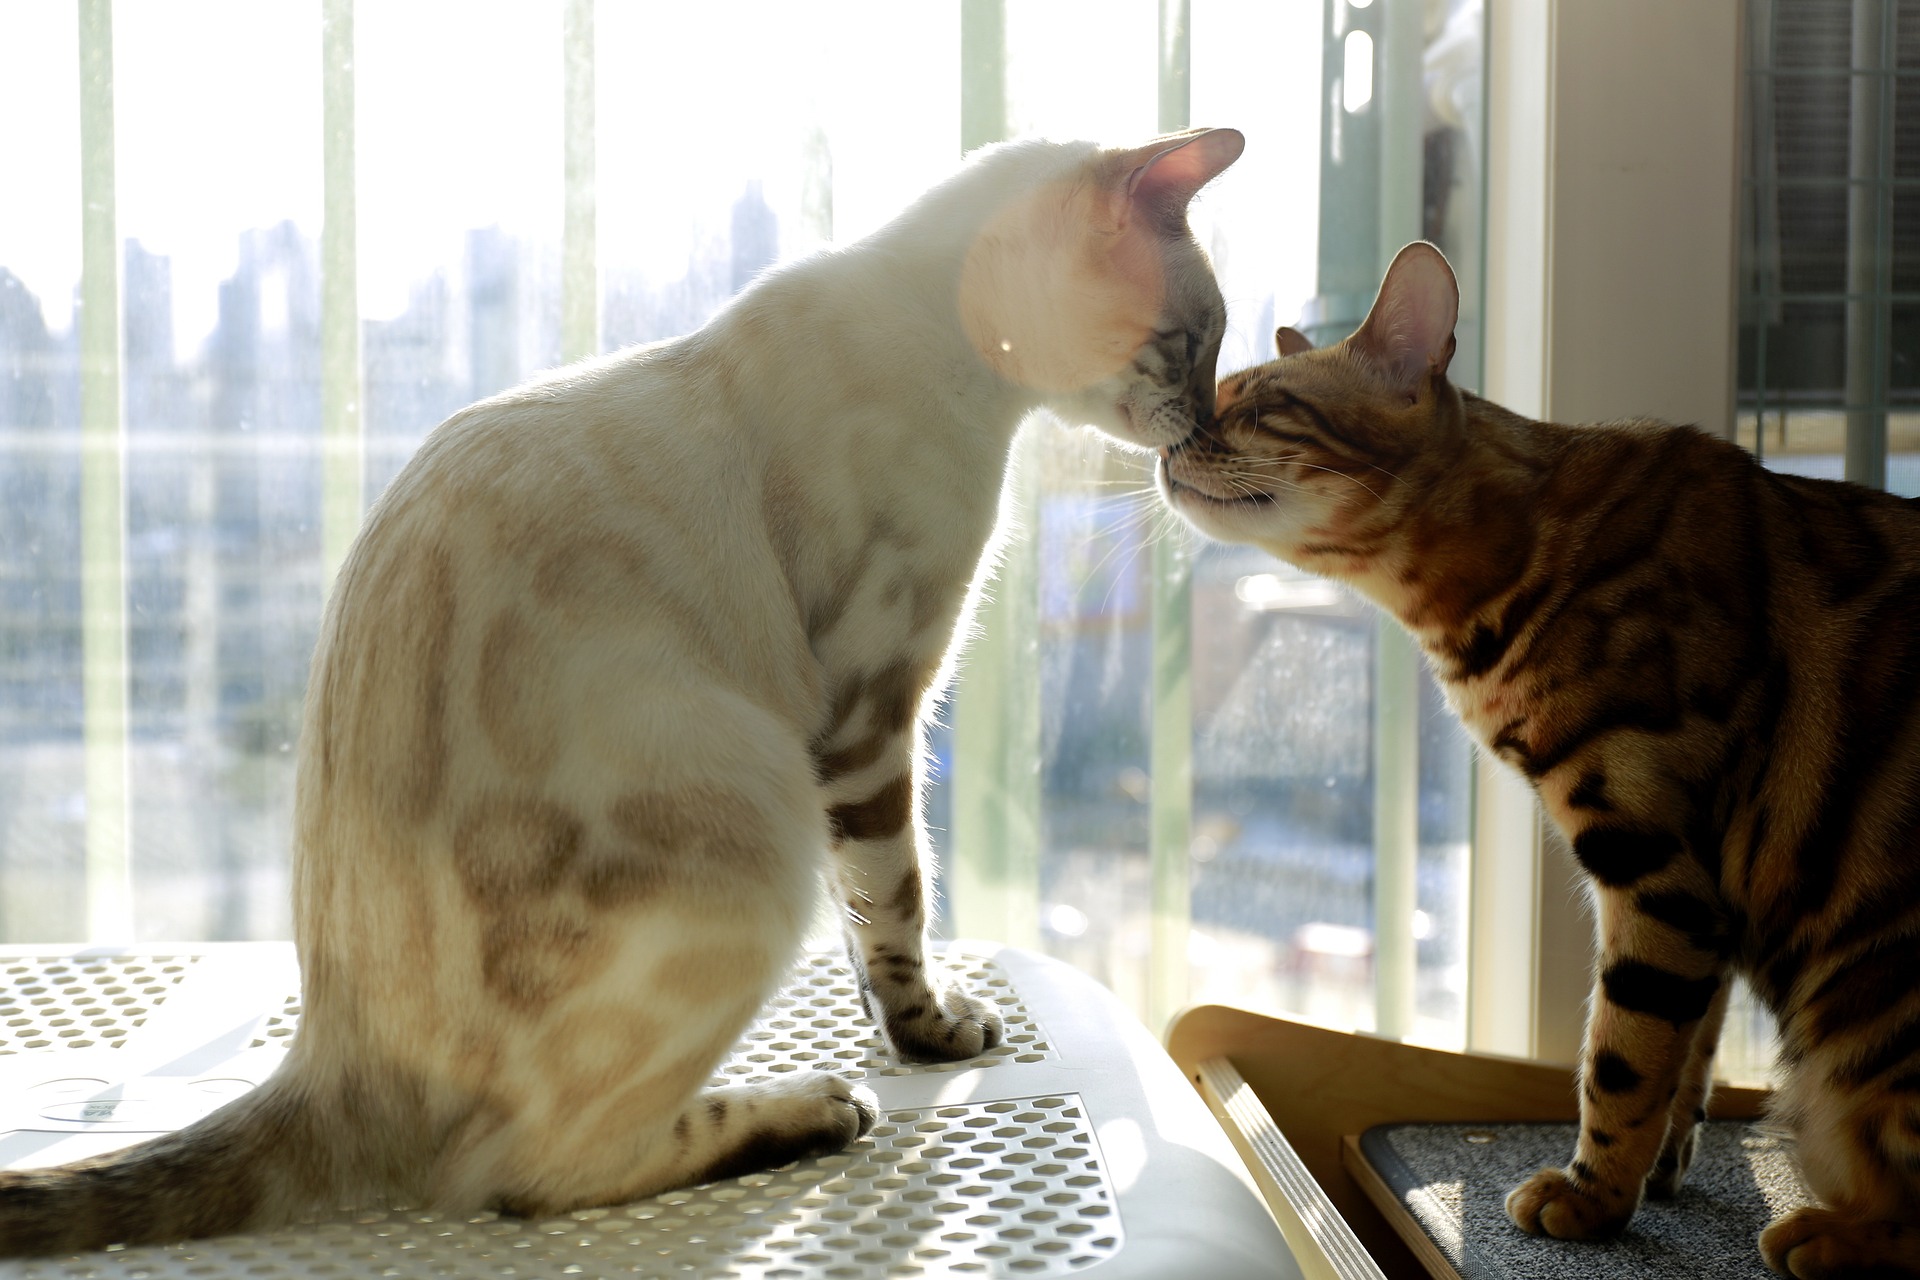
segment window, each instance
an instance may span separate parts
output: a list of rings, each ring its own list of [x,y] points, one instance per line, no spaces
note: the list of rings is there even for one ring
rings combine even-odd
[[[1920,135],[1911,106],[1920,86],[1920,5],[1908,0],[1868,0],[1845,6],[1798,0],[1750,0],[1747,133],[1743,180],[1739,401],[1741,439],[1772,467],[1805,475],[1854,480],[1910,496],[1920,494]]]
[[[1128,140],[1194,122],[1242,127],[1250,150],[1194,209],[1232,310],[1223,370],[1267,358],[1276,322],[1336,338],[1359,321],[1391,252],[1422,234],[1443,244],[1467,288],[1456,377],[1478,378],[1483,18],[1478,0],[1098,0],[632,6],[556,0],[471,15],[448,0],[286,7],[208,0],[166,8],[72,0],[0,11],[0,247],[0,941],[259,938],[288,935],[286,860],[299,703],[325,588],[359,513],[447,412],[568,357],[691,330],[766,265],[870,231],[949,168],[964,144],[1030,131]],[[1351,598],[1245,549],[1201,545],[1156,507],[1142,467],[1079,430],[1037,421],[1023,435],[1013,496],[1024,524],[977,647],[930,740],[938,774],[928,811],[943,869],[941,930],[1040,946],[1093,971],[1154,1022],[1191,997],[1230,997],[1457,1044],[1463,1039],[1465,880],[1471,791],[1468,747],[1403,637]]]
[[[1771,468],[1800,475],[1857,481],[1908,496],[1920,495],[1920,133],[1911,105],[1920,87],[1920,2],[1873,0],[1838,6],[1806,0],[1749,0],[1746,127],[1741,196],[1738,437]],[[1762,1079],[1771,1074],[1775,1044],[1773,1020],[1742,984],[1730,1005],[1719,1065],[1729,1078]]]

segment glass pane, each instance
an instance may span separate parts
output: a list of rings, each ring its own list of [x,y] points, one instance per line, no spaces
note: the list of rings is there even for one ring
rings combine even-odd
[[[1762,430],[1764,463],[1771,469],[1792,474],[1837,480],[1843,478],[1846,417],[1839,409],[1794,409],[1769,413]]]
[[[1814,32],[1819,38],[1807,43],[1787,37],[1782,25],[1795,13],[1807,10],[1805,5],[1776,5],[1776,40],[1774,46],[1779,71],[1769,79],[1774,112],[1774,135],[1782,176],[1844,183],[1848,160],[1849,81],[1843,74],[1795,74],[1795,69],[1806,64],[1800,60],[1825,59],[1820,65],[1845,67],[1849,52],[1848,20],[1844,7],[1828,14],[1841,20],[1816,23]]]
[[[1814,70],[1831,76],[1836,69],[1843,69],[1848,65],[1850,50],[1850,15],[1854,6],[1846,0],[1800,0],[1771,5],[1773,35],[1772,46],[1775,65],[1784,71]]]
[[[1742,247],[1738,437],[1777,471],[1834,480],[1845,478],[1848,431],[1877,431],[1873,411],[1885,411],[1887,489],[1905,495],[1920,493],[1920,309],[1913,297],[1920,284],[1920,135],[1911,106],[1920,85],[1920,4],[1899,0],[1891,50],[1855,46],[1855,22],[1879,12],[1877,6],[1780,0],[1748,6],[1760,53],[1749,100],[1763,103],[1760,117],[1748,122],[1758,145],[1748,153],[1742,179],[1762,197]],[[1730,1007],[1716,1067],[1728,1079],[1765,1082],[1772,1073],[1775,1039],[1770,1017],[1742,983]],[[1858,154],[1853,105],[1877,85],[1891,89],[1892,134],[1878,155]],[[1768,296],[1756,296],[1756,282],[1775,272]],[[1841,301],[1851,283],[1866,297]]]
[[[1895,103],[1894,178],[1901,181],[1920,181],[1920,130],[1905,124],[1917,118],[1915,113],[1920,111],[1920,61],[1913,60],[1920,51],[1920,7],[1909,6],[1910,18],[1903,14],[1898,30],[1901,47],[1901,67],[1894,85]]]
[[[1894,409],[1888,416],[1889,450],[1887,468],[1887,490],[1908,498],[1920,497],[1920,411],[1910,409]]]
[[[1846,425],[1835,409],[1889,409],[1887,486],[1901,493],[1913,489],[1912,443],[1904,414],[1920,403],[1920,166],[1920,134],[1904,107],[1920,89],[1916,56],[1920,9],[1903,3],[1894,49],[1871,70],[1853,66],[1855,5],[1782,3],[1754,8],[1773,67],[1755,67],[1756,87],[1766,111],[1753,132],[1762,145],[1748,156],[1745,178],[1756,198],[1754,232],[1743,246],[1739,380],[1742,411],[1765,410],[1765,426],[1744,426],[1740,437],[1766,453],[1770,465],[1814,475],[1842,475]],[[1879,157],[1854,157],[1853,96],[1880,83],[1891,87],[1893,133]],[[1839,296],[1861,281],[1878,299],[1851,303]],[[1869,358],[1850,371],[1849,353]],[[1855,429],[1877,429],[1871,419],[1861,417]]]
[[[322,595],[317,528],[319,124],[319,32],[312,15],[237,4],[204,4],[185,16],[125,5],[115,9],[116,125],[124,272],[128,611],[132,668],[132,851],[136,931],[146,939],[284,937],[289,927],[285,866],[290,823],[292,749]],[[250,57],[234,59],[228,39],[243,41]]]
[[[1284,1008],[1342,1026],[1373,1025],[1371,684],[1373,672],[1373,611],[1337,586],[1299,573],[1250,548],[1209,547],[1196,565],[1194,597],[1195,822],[1194,827],[1196,949],[1205,972],[1201,998]]]
[[[818,5],[755,6],[747,20],[738,5],[601,6],[598,19],[599,225],[606,348],[670,337],[696,329],[762,268],[837,241],[850,241],[873,229],[952,167],[958,144],[954,15],[933,6],[841,5],[829,23]],[[727,49],[727,81],[751,92],[716,92],[713,64],[705,57],[659,57],[661,49]],[[926,61],[862,57],[865,50],[912,47],[929,50]],[[737,38],[743,19],[755,28],[752,41]],[[888,104],[884,113],[858,109],[877,100]],[[643,65],[646,75],[623,74],[621,68]]]
[[[132,668],[133,879],[142,938],[285,937],[292,746],[323,592],[320,309],[321,51],[315,10],[198,0],[162,10],[118,5],[116,82],[125,335],[127,586]],[[1036,423],[1034,544],[1044,849],[1034,886],[1041,945],[1078,962],[1144,1008],[1151,908],[1152,564],[1159,543],[1194,576],[1194,759],[1192,988],[1284,1007],[1351,1011],[1368,985],[1373,619],[1347,600],[1235,594],[1243,579],[1287,580],[1287,570],[1255,552],[1200,545],[1158,508],[1144,463],[1085,433]],[[600,6],[598,21],[598,246],[603,346],[645,341],[698,326],[764,265],[869,232],[951,167],[960,140],[958,30],[953,7],[867,3],[754,7],[748,42],[738,6]],[[551,0],[474,21],[451,0],[356,6],[358,262],[365,486],[370,502],[444,415],[558,360],[562,191],[561,12]],[[0,863],[0,942],[85,936],[75,293],[79,264],[76,8],[51,2],[0,8],[0,121],[0,165],[26,197],[0,201]],[[1250,151],[1193,209],[1232,310],[1222,371],[1267,358],[1273,333],[1319,292],[1323,11],[1320,6],[1192,0],[1192,119],[1245,128]],[[1014,129],[1124,141],[1157,131],[1158,1],[1008,2],[1009,120]],[[1477,322],[1479,6],[1457,0],[1428,10],[1421,229],[1442,240],[1469,284],[1462,343]],[[1458,1023],[1467,771],[1451,718],[1422,686],[1418,948],[1421,1036],[1445,1041]],[[951,735],[936,726],[927,814],[939,849],[951,824]],[[660,50],[727,49],[721,82],[710,61]]]
[[[1774,193],[1781,242],[1793,244],[1795,252],[1783,256],[1777,288],[1786,293],[1845,293],[1847,285],[1848,217],[1849,189],[1843,175],[1839,181],[1803,181],[1781,184]],[[1845,154],[1844,129],[1837,144],[1827,139],[1828,145]]]
[[[559,361],[559,247],[562,206],[562,23],[555,0],[508,7],[478,23],[454,0],[355,5],[359,309],[361,313],[366,495],[370,503],[408,460],[429,429],[457,409]]]
[[[1039,556],[1043,835],[1039,918],[1043,947],[1100,978],[1137,1009],[1145,1010],[1148,975],[1150,878],[1149,843],[1152,665],[1150,611],[1151,538],[1169,533],[1166,518],[1151,506],[1139,464],[1106,447],[1091,434],[1048,423],[1038,424],[1043,489],[1038,516]]]
[[[1372,611],[1252,550],[1202,545],[1156,507],[1144,465],[1046,423],[1037,446],[1044,847],[1038,916],[1042,946],[1090,971],[1142,1009],[1149,983],[1153,868],[1149,854],[1152,737],[1150,575],[1155,540],[1173,540],[1191,573],[1193,818],[1187,870],[1191,880],[1190,996],[1311,1012],[1360,1026],[1371,1024]],[[1317,289],[1319,133],[1323,15],[1310,8],[1197,0],[1192,9],[1193,121],[1243,125],[1251,138],[1247,155],[1199,198],[1193,221],[1212,254],[1230,310],[1222,373],[1271,357],[1274,325],[1295,322]],[[1461,1040],[1468,751],[1454,721],[1429,688],[1415,732],[1423,735],[1417,1008],[1421,1038],[1457,1044]],[[1466,21],[1432,28],[1430,66],[1448,114],[1429,125],[1430,216],[1467,273],[1477,269],[1479,8],[1455,4],[1449,15]],[[1043,27],[1018,6],[1009,13],[1010,95],[1029,114],[1021,122],[1056,134],[1085,123],[1084,81],[1019,79],[1029,57],[1017,41],[1040,37]],[[1129,22],[1104,61],[1151,73],[1153,6],[1108,17],[1110,27]],[[1322,604],[1293,612],[1247,606],[1233,592],[1243,578],[1288,576]],[[1278,132],[1255,127],[1278,114],[1296,125]]]
[[[1423,670],[1418,701],[1406,723],[1380,723],[1374,701],[1378,628],[1397,626],[1348,594],[1250,549],[1209,546],[1198,551],[1193,570],[1193,996],[1292,1011],[1345,1026],[1376,1026],[1375,733],[1416,734],[1420,746],[1411,1039],[1437,1044],[1463,1044],[1471,747]],[[1387,261],[1402,240],[1421,235],[1441,244],[1461,277],[1463,300],[1455,380],[1477,384],[1480,239],[1482,9],[1475,3],[1431,6],[1409,34],[1421,42],[1426,111],[1417,122],[1381,119],[1385,92],[1350,110],[1321,78],[1345,59],[1330,57],[1306,75],[1323,90],[1293,117],[1299,133],[1324,110],[1342,114],[1316,131],[1346,157],[1304,156],[1294,173],[1318,172],[1337,187],[1290,191],[1285,202],[1342,222],[1337,237],[1303,225],[1280,242],[1318,247],[1274,303],[1279,323],[1324,323],[1323,341],[1342,336],[1361,317]],[[1347,213],[1385,202],[1380,163],[1360,150],[1371,136],[1381,148],[1411,124],[1419,171],[1399,177],[1414,201],[1402,233],[1383,215],[1372,239],[1355,240]],[[1375,47],[1406,35],[1406,9],[1376,13]],[[1270,358],[1267,332],[1250,342],[1249,359]]]
[[[1890,193],[1891,205],[1893,255],[1888,267],[1888,286],[1893,293],[1907,296],[1910,315],[1912,302],[1920,296],[1920,175],[1911,180],[1894,185]],[[1904,385],[1913,385],[1916,349],[1909,343],[1904,352],[1907,364]],[[1896,137],[1914,137],[1916,150],[1920,150],[1920,124],[1896,129]],[[1913,101],[1909,109],[1920,109],[1920,101]],[[1896,386],[1902,383],[1902,374],[1895,373]]]
[[[1810,397],[1839,404],[1846,374],[1846,315],[1842,301],[1787,301],[1774,304],[1763,335],[1752,323],[1742,326],[1739,376],[1743,401],[1750,403],[1760,389],[1762,341],[1764,345],[1765,394],[1770,404],[1779,399],[1804,401]]]
[[[0,199],[0,886],[0,940],[51,941],[85,934],[85,901],[78,869],[84,856],[84,763],[81,748],[78,351],[74,316],[81,269],[79,99],[76,4],[0,5],[0,121],[34,121],[33,128],[0,127],[0,171],[8,174],[6,199]]]

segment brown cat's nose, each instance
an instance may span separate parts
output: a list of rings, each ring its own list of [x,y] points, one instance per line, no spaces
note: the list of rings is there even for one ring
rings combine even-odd
[[[1213,398],[1213,413],[1215,417],[1226,412],[1237,400],[1240,387],[1239,378],[1229,378],[1219,383]]]

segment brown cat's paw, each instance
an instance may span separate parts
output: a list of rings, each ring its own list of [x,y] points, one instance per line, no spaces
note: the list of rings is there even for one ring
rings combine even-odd
[[[1599,1198],[1576,1182],[1565,1170],[1545,1168],[1509,1194],[1504,1204],[1511,1221],[1531,1234],[1571,1240],[1600,1238],[1618,1232],[1631,1216],[1634,1206],[1631,1202],[1624,1206]]]
[[[1920,1228],[1892,1222],[1862,1221],[1827,1208],[1811,1207],[1794,1211],[1773,1222],[1761,1234],[1759,1242],[1763,1259],[1774,1272],[1802,1280],[1838,1280],[1842,1278],[1891,1280],[1895,1277],[1920,1277]]]
[[[886,1036],[898,1056],[907,1061],[937,1062],[956,1061],[974,1057],[1000,1044],[1004,1028],[999,1013],[988,1003],[965,993],[956,986],[910,998],[899,1007],[887,1010],[883,1024]]]

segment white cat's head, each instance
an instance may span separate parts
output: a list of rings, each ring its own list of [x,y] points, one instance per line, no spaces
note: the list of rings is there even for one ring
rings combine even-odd
[[[1129,148],[1100,148],[1085,144],[1016,144],[986,162],[1028,174],[1027,185],[990,215],[964,257],[958,293],[962,323],[975,350],[999,376],[1028,390],[1066,420],[1095,426],[1124,442],[1149,449],[1175,444],[1210,415],[1226,309],[1208,262],[1187,226],[1187,207],[1194,194],[1241,155],[1245,138],[1232,129],[1197,129]]]

